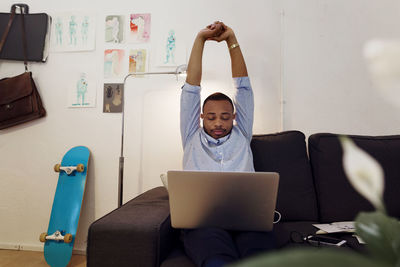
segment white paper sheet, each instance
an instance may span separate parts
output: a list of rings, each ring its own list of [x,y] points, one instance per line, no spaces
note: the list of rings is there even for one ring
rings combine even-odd
[[[346,221],[342,222],[335,222],[327,224],[314,224],[312,225],[320,229],[322,231],[317,231],[317,234],[326,233],[332,233],[347,232],[351,233],[355,232],[355,228],[354,221]]]

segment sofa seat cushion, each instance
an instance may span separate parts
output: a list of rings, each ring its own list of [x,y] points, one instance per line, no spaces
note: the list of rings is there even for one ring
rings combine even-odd
[[[255,171],[274,172],[280,173],[280,178],[276,209],[282,214],[282,221],[318,221],[316,197],[312,176],[310,164],[308,159],[304,134],[299,131],[287,131],[274,134],[257,135],[253,136],[251,146],[253,153]]]
[[[357,214],[361,211],[372,211],[373,207],[369,202],[353,189],[344,172],[342,160],[343,152],[337,134],[328,134],[321,133],[309,136],[309,152],[316,188],[321,222],[345,221],[354,220]],[[384,201],[389,215],[400,218],[400,203],[398,195],[400,191],[400,135],[392,136],[364,136],[350,135],[349,137],[361,148],[377,160],[383,168],[385,177],[385,184]]]

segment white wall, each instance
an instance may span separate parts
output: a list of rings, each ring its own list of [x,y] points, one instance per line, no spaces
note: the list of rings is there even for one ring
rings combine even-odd
[[[197,1],[191,0],[155,1],[126,1],[122,0],[89,2],[73,0],[69,1],[27,1],[32,13],[38,12],[93,11],[97,20],[96,51],[76,53],[51,53],[46,64],[30,63],[48,114],[46,118],[0,132],[0,249],[22,246],[26,249],[40,249],[39,234],[47,229],[57,178],[52,168],[69,148],[76,145],[87,145],[92,153],[89,174],[75,249],[84,250],[89,224],[117,206],[117,182],[121,129],[121,114],[102,114],[102,99],[104,35],[103,22],[106,15],[148,12],[152,14],[152,35],[157,36],[164,25],[169,24],[181,32],[189,54],[193,39],[198,30],[214,20],[223,20],[235,30],[245,56],[256,98],[254,133],[265,133],[298,128],[308,134],[324,131],[360,134],[397,134],[400,128],[399,109],[385,102],[371,84],[361,52],[363,42],[373,37],[398,37],[400,32],[397,21],[400,7],[398,1],[353,0],[253,1]],[[128,200],[147,189],[160,185],[159,174],[169,169],[180,169],[182,153],[179,134],[179,89],[182,83],[170,76],[153,78],[129,79],[126,90],[125,165],[124,201]],[[216,90],[232,95],[228,52],[223,44],[208,43],[205,51],[203,83],[204,96]],[[97,108],[72,110],[65,107],[66,84],[77,71],[84,71],[96,76],[97,84]],[[1,77],[16,75],[23,71],[22,63],[1,61],[0,66]],[[14,1],[3,0],[0,4],[0,11],[6,12]],[[151,65],[151,70],[157,71],[164,70]],[[285,104],[280,106],[281,94]]]
[[[104,35],[104,20],[106,15],[148,12],[152,14],[152,36],[157,37],[165,25],[181,33],[189,54],[196,32],[215,20],[221,20],[234,29],[246,58],[256,97],[255,132],[261,133],[279,130],[280,34],[280,4],[273,1],[256,1],[251,5],[238,0],[232,1],[189,1],[185,0],[161,1],[103,1],[91,2],[73,0],[69,1],[24,1],[29,4],[31,13],[46,12],[51,15],[55,12],[81,11],[94,12],[97,22],[96,50],[91,52],[67,53],[51,53],[46,64],[29,63],[41,95],[48,117],[0,132],[0,248],[18,248],[40,250],[43,246],[38,240],[40,233],[47,230],[48,223],[58,175],[53,172],[53,165],[58,162],[69,148],[78,145],[88,146],[92,152],[86,189],[75,249],[85,251],[87,232],[90,223],[117,207],[118,165],[121,135],[121,114],[102,114],[103,71]],[[140,78],[127,81],[126,94],[124,202],[147,189],[161,185],[159,175],[169,169],[180,169],[182,153],[179,134],[179,96],[182,80],[176,81],[174,76]],[[205,50],[203,83],[205,95],[217,90],[233,95],[229,57],[225,44],[208,43]],[[66,109],[67,85],[80,71],[95,76],[97,83],[97,107],[86,109]],[[0,61],[1,78],[16,75],[24,70],[21,62]],[[0,10],[7,13],[13,1],[0,2]],[[154,55],[150,60],[150,71],[162,71],[166,69],[154,67]],[[151,52],[157,44],[152,41],[149,46]]]
[[[385,0],[381,1],[365,0],[318,0],[294,1],[286,0],[284,6],[285,15],[283,28],[284,44],[283,72],[284,78],[284,93],[285,103],[284,129],[298,129],[304,131],[307,135],[318,132],[329,132],[353,134],[366,134],[375,135],[398,134],[400,130],[400,123],[399,108],[384,100],[377,89],[373,87],[368,73],[366,64],[362,54],[364,45],[368,40],[376,38],[399,38],[398,15],[400,11],[400,2]]]

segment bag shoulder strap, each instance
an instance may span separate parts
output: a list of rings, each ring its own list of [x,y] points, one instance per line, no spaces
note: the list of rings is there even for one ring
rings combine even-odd
[[[25,27],[25,23],[24,14],[27,14],[28,12],[26,7],[28,6],[23,4],[18,7],[20,7],[21,17],[22,33],[24,58],[25,71],[27,72],[28,71],[27,62],[27,44]]]
[[[1,39],[0,44],[0,52],[1,52],[4,45],[10,29],[14,19],[15,15],[15,9],[13,9],[10,15],[10,17],[8,23],[4,32]]]

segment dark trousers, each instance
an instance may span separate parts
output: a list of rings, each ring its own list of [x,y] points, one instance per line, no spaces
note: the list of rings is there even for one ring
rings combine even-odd
[[[186,254],[190,257],[195,264],[200,267],[222,266],[228,263],[263,252],[274,249],[275,247],[275,238],[272,232],[250,232],[228,231],[218,228],[200,228],[202,229],[182,230],[182,237]]]

